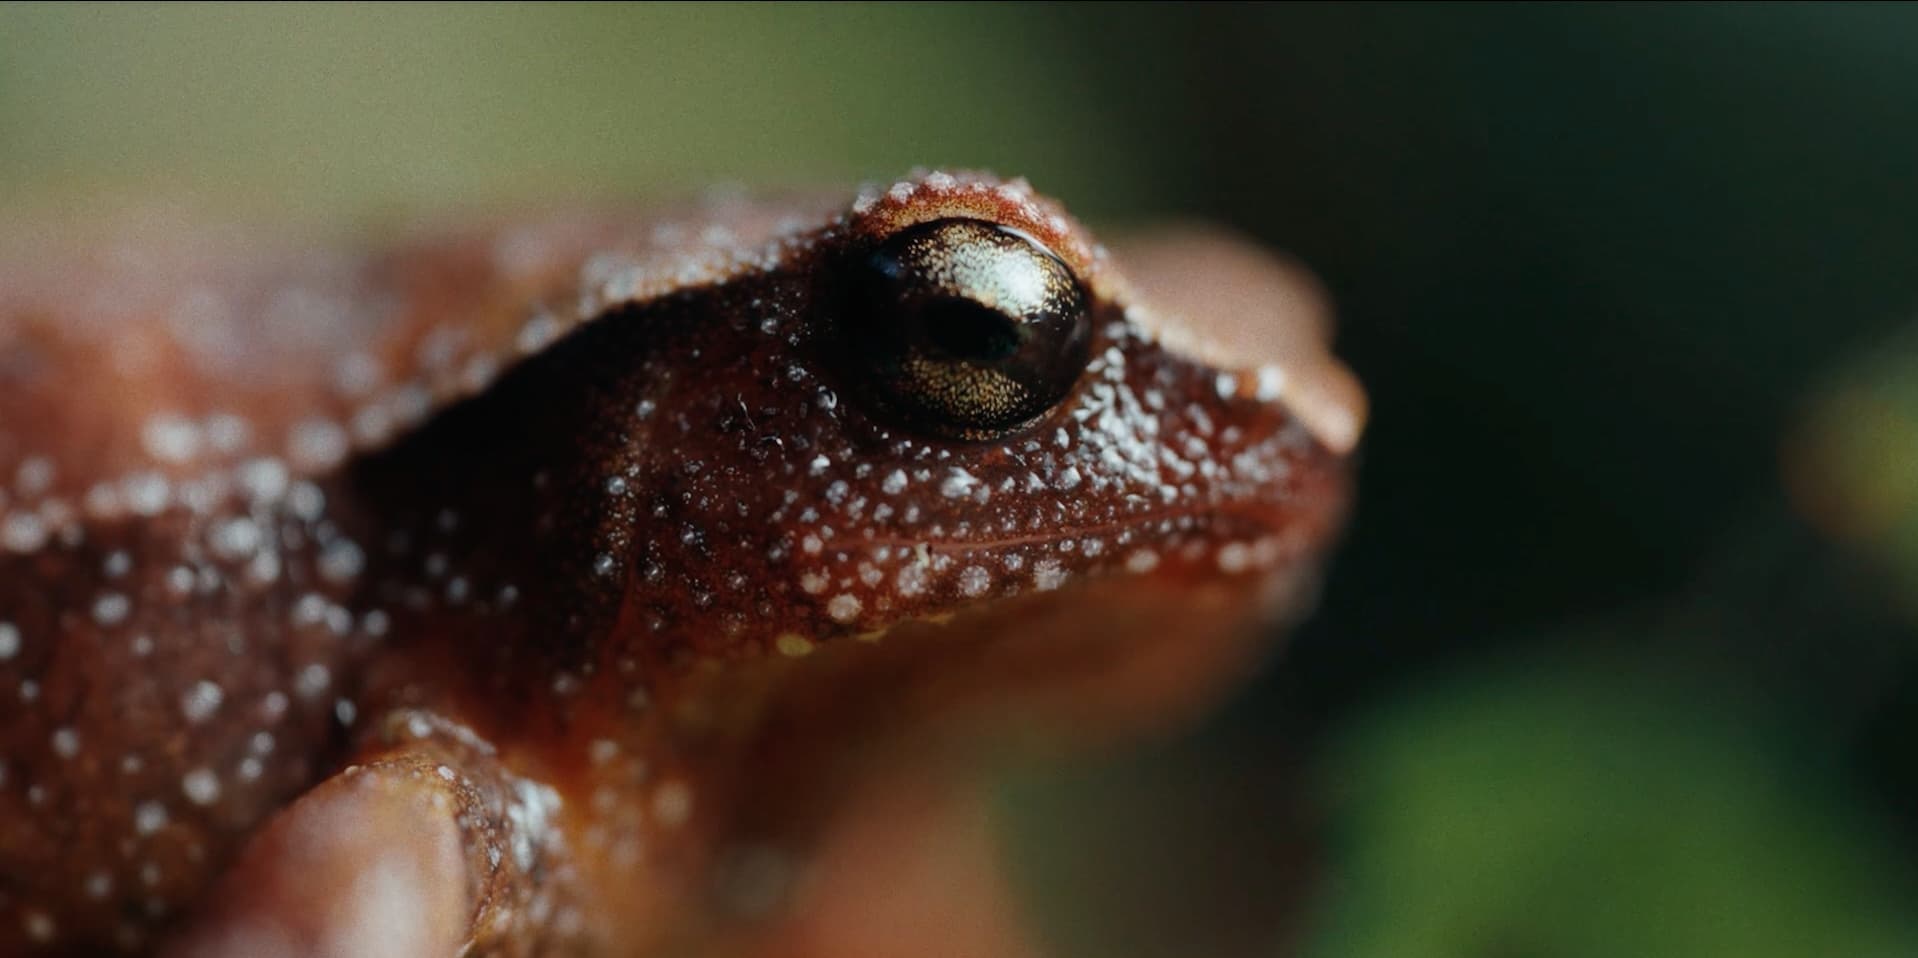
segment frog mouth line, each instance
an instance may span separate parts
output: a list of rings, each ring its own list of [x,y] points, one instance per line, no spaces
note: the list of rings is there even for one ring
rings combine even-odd
[[[862,540],[860,545],[915,550],[923,546],[931,554],[956,556],[1029,546],[1039,546],[1086,537],[1103,537],[1146,530],[1169,521],[1197,519],[1209,526],[1238,520],[1266,535],[1276,534],[1282,525],[1280,519],[1291,513],[1273,504],[1260,509],[1252,499],[1210,506],[1173,509],[1099,523],[1073,527],[1061,530],[992,539],[942,542],[898,537],[872,537]]]

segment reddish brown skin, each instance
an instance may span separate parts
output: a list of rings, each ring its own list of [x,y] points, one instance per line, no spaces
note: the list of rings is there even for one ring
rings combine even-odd
[[[833,888],[859,895],[843,849],[871,845],[870,827],[848,828],[850,808],[947,808],[971,822],[967,771],[1011,743],[1075,743],[1160,726],[1208,702],[1259,648],[1250,625],[1299,607],[1346,504],[1346,463],[1273,400],[1142,333],[1146,315],[1101,247],[1022,183],[932,173],[847,202],[717,203],[662,219],[595,214],[451,233],[368,257],[166,243],[149,265],[84,252],[18,253],[0,269],[0,483],[0,625],[0,761],[0,953],[244,953],[240,931],[272,927],[288,953],[329,953],[355,914],[347,888],[382,843],[438,890],[409,911],[420,940],[480,954],[863,954]],[[1073,269],[1094,310],[1094,363],[1064,402],[1010,436],[967,442],[925,435],[874,404],[836,338],[849,258],[908,225],[945,217],[983,218],[1030,234]],[[329,840],[341,819],[391,841]],[[217,317],[266,317],[230,338]]]

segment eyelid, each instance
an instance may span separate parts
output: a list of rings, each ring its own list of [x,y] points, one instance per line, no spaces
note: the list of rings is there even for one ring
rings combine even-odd
[[[888,184],[871,185],[860,191],[850,206],[847,224],[854,240],[869,244],[880,242],[899,232],[924,223],[944,219],[975,219],[1023,234],[1064,263],[1091,299],[1098,301],[1124,301],[1126,289],[1105,248],[1093,241],[1082,225],[1054,201],[1038,194],[1024,178],[1004,180],[976,170],[925,171]]]

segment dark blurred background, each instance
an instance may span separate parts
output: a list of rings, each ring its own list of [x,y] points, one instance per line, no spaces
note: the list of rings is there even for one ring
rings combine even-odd
[[[1229,223],[1297,255],[1322,275],[1341,306],[1341,347],[1373,397],[1357,513],[1316,617],[1210,725],[1137,752],[1019,775],[1003,789],[1002,831],[1034,921],[1061,957],[1917,955],[1918,749],[1918,161],[1918,7],[1828,5],[1200,7],[52,7],[0,5],[0,210],[23,217],[84,215],[162,196],[218,211],[348,227],[412,212],[607,194],[668,193],[715,183],[842,184],[923,164],[981,166],[1024,176],[1106,230],[1189,216]]]

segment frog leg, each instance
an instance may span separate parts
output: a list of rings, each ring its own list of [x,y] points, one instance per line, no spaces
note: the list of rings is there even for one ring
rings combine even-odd
[[[547,817],[557,803],[550,788],[509,773],[489,746],[462,727],[426,712],[394,712],[374,730],[358,761],[317,785],[267,823],[251,840],[195,918],[164,954],[213,958],[330,958],[350,956],[523,955],[541,951],[568,928],[558,841]]]

